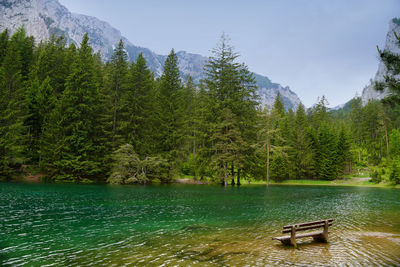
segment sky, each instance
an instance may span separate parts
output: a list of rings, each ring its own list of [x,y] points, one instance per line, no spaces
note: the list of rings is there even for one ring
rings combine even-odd
[[[148,48],[159,54],[168,54],[172,48],[206,56],[210,56],[220,37],[224,33],[230,37],[232,44],[240,55],[239,61],[244,62],[251,71],[267,76],[273,81],[289,87],[298,95],[307,108],[314,104],[320,96],[324,95],[328,100],[330,108],[345,103],[357,94],[361,95],[363,89],[375,75],[379,62],[376,45],[384,46],[390,20],[394,17],[400,17],[400,0],[217,0],[140,0],[58,0],[72,12],[93,16],[108,22],[134,44]]]

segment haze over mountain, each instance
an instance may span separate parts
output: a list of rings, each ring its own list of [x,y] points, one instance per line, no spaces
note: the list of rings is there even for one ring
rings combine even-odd
[[[13,32],[20,27],[24,26],[28,35],[34,35],[36,42],[46,40],[52,35],[65,37],[69,43],[79,44],[83,36],[86,31],[89,35],[92,47],[96,51],[100,51],[103,60],[109,59],[113,52],[113,49],[120,39],[124,41],[128,55],[130,60],[135,60],[139,53],[143,54],[149,67],[157,76],[161,75],[163,66],[166,56],[157,54],[146,48],[137,46],[132,43],[121,35],[120,31],[114,28],[106,22],[100,20],[94,17],[72,13],[65,7],[56,0],[5,0],[0,2],[0,31],[8,28]],[[262,105],[272,105],[277,94],[280,93],[286,109],[297,108],[301,101],[298,97],[289,87],[285,87],[277,83],[273,83],[268,77],[257,74],[255,75],[259,89],[259,94]],[[203,77],[203,67],[207,61],[207,57],[182,51],[176,52],[179,60],[179,66],[182,76],[191,75],[197,83]]]

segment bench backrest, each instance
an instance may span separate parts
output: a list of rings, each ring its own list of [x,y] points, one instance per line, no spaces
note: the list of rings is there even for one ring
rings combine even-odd
[[[293,227],[295,228],[295,231],[302,231],[320,228],[325,226],[325,221],[329,222],[328,223],[328,226],[332,226],[333,219],[329,219],[327,220],[323,220],[311,222],[303,223],[299,224],[287,225],[283,227],[283,229],[282,233],[289,233],[291,232]]]

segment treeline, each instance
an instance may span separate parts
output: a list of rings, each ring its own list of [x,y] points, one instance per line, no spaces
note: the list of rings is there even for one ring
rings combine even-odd
[[[205,79],[196,85],[190,77],[181,77],[178,67],[178,59],[173,49],[167,57],[161,77],[156,77],[149,69],[143,56],[139,54],[135,61],[130,63],[122,41],[117,46],[110,61],[103,63],[99,54],[94,54],[86,34],[79,47],[72,44],[68,46],[62,36],[35,45],[33,37],[27,37],[23,28],[10,36],[6,29],[0,36],[0,177],[9,180],[21,174],[24,165],[38,166],[48,181],[78,182],[145,183],[158,179],[166,183],[185,174],[200,179],[210,179],[222,183],[240,183],[240,178],[264,179],[269,178],[276,180],[310,178],[330,180],[351,172],[353,166],[376,165],[399,166],[395,159],[400,153],[400,141],[397,107],[390,107],[379,102],[371,102],[363,107],[359,99],[354,100],[351,111],[342,116],[328,112],[324,96],[313,108],[306,110],[302,104],[295,110],[285,110],[279,94],[273,107],[259,107],[255,79],[245,64],[236,62],[238,57],[223,35],[205,67]]]

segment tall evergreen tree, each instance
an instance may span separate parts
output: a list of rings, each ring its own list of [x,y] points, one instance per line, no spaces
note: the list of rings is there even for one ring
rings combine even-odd
[[[90,180],[99,180],[102,172],[102,159],[104,156],[104,148],[100,141],[101,132],[98,114],[100,110],[99,103],[99,92],[98,79],[95,74],[94,63],[94,59],[87,34],[85,34],[81,44],[75,61],[72,67],[72,72],[69,76],[66,83],[66,87],[61,97],[56,106],[51,113],[49,122],[45,125],[42,149],[44,166],[49,176],[56,180],[64,181],[83,182]]]
[[[5,29],[0,35],[0,67],[7,53],[7,48],[9,40],[9,34],[8,29]]]
[[[344,125],[341,125],[337,140],[337,171],[338,175],[342,176],[342,178],[345,173],[347,168],[347,172],[349,172],[351,167],[350,166],[351,157],[350,156],[350,147],[349,136]]]
[[[169,165],[168,177],[165,179],[170,180],[179,170],[179,165],[182,159],[183,142],[184,118],[183,90],[178,65],[178,59],[173,49],[172,49],[165,62],[164,66],[164,70],[160,80],[158,92],[158,103],[159,131],[159,152],[161,153],[162,157],[166,159]]]
[[[210,101],[209,106],[209,114],[212,114],[211,122],[211,126],[214,131],[219,131],[223,128],[220,124],[225,124],[225,116],[224,111],[229,110],[233,115],[235,127],[240,135],[241,143],[243,147],[238,149],[242,154],[236,164],[233,162],[228,162],[233,173],[236,167],[239,176],[240,170],[245,166],[244,161],[252,152],[251,148],[256,139],[256,127],[255,129],[257,97],[255,81],[253,76],[248,70],[247,66],[236,62],[239,55],[233,51],[233,47],[228,44],[228,38],[223,34],[216,48],[211,52],[213,53],[205,67],[206,78],[203,83],[208,92]],[[222,169],[226,168],[219,162],[213,162]],[[218,146],[218,144],[213,143],[212,147]],[[216,154],[220,150],[213,150]],[[210,135],[219,135],[215,132]],[[217,159],[220,156],[216,155]]]
[[[362,161],[361,160],[361,147],[363,140],[363,124],[362,126],[363,116],[362,102],[361,98],[358,97],[353,100],[352,106],[350,112],[350,118],[353,135],[354,140],[357,145],[358,151],[358,162]]]
[[[289,130],[287,127],[287,116],[286,116],[282,100],[281,101],[280,93],[276,97],[273,108],[271,112],[272,129],[273,129],[278,133],[273,136],[271,140],[272,146],[276,147],[275,152],[271,154],[271,164],[270,162],[271,177],[277,180],[282,180],[287,178],[287,174],[289,159],[288,151],[289,146],[288,145],[287,134]]]
[[[111,60],[105,69],[106,75],[104,83],[103,98],[104,104],[109,112],[104,119],[108,121],[107,126],[110,137],[110,145],[112,149],[117,149],[122,144],[128,142],[128,132],[127,128],[130,122],[128,120],[127,108],[125,99],[127,87],[128,69],[127,54],[125,50],[123,41],[121,39],[111,58]]]
[[[124,105],[126,106],[128,117],[127,132],[127,142],[133,145],[133,149],[140,156],[148,156],[155,152],[155,127],[155,119],[153,115],[155,106],[154,101],[155,97],[154,80],[153,75],[147,66],[146,61],[142,54],[140,53],[136,60],[130,67],[128,75],[128,82],[126,96]]]
[[[318,141],[318,147],[316,155],[316,173],[318,178],[325,180],[334,180],[337,176],[337,142],[335,134],[331,128],[325,123],[321,125],[319,130]]]
[[[294,156],[292,160],[296,179],[297,178],[309,178],[314,176],[314,169],[313,154],[310,137],[308,131],[309,127],[307,118],[303,104],[300,104],[297,109],[296,113],[294,131],[293,135],[294,137],[293,148],[294,152]]]
[[[25,90],[24,81],[28,77],[23,75],[30,66],[30,60],[32,56],[32,46],[29,45],[32,38],[26,38],[24,29],[19,29],[11,38],[7,45],[6,53],[0,68],[0,176],[9,179],[24,161],[23,151],[25,146],[26,138],[26,130],[23,124],[25,119],[26,112],[24,102]]]

